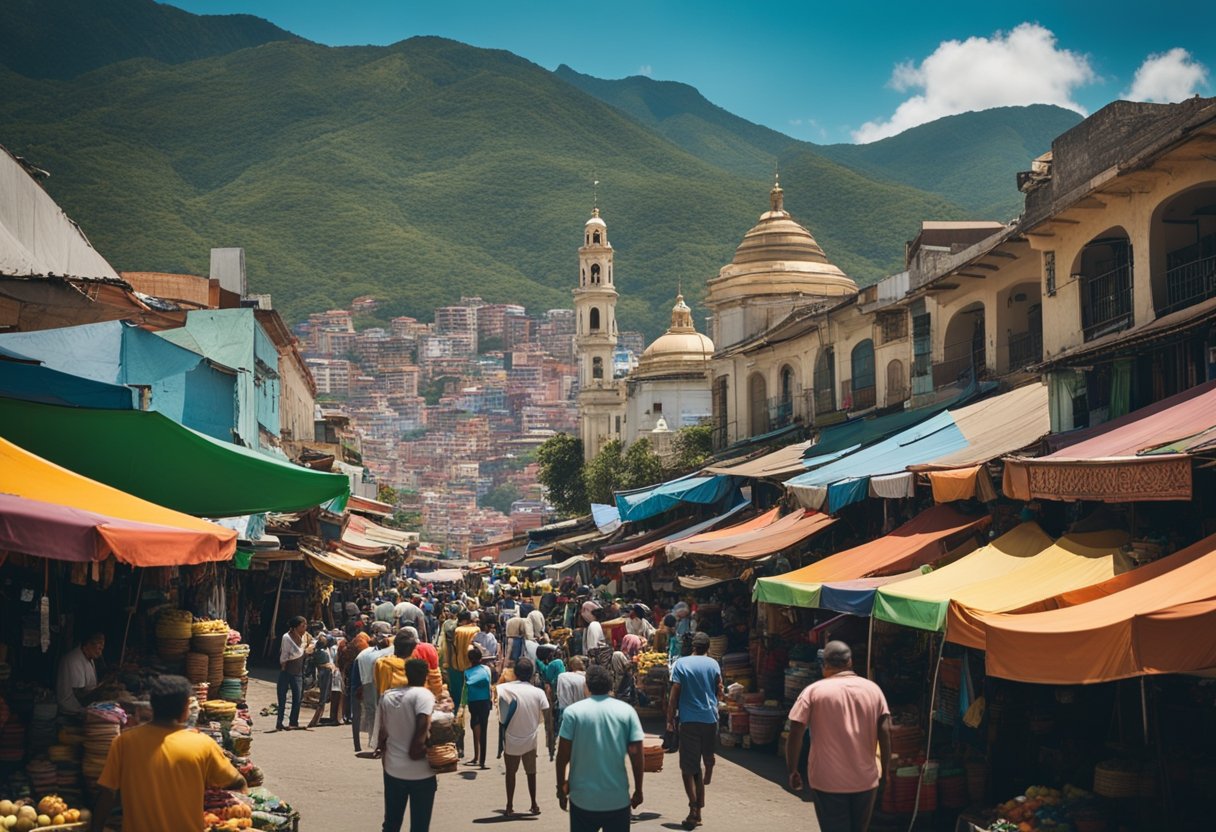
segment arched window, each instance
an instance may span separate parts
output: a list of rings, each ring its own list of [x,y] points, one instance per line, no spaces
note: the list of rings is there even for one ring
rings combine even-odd
[[[599,284],[601,272],[599,264],[593,264],[591,267],[591,284]]]
[[[593,242],[598,245],[601,241],[601,234],[597,231],[593,233]]]
[[[851,357],[853,408],[858,410],[875,406],[875,391],[876,381],[874,347],[871,339],[865,339],[854,347]]]
[[[835,396],[835,371],[834,352],[831,346],[820,350],[816,360],[813,380],[814,388],[814,405],[816,414],[826,414],[836,411]]]
[[[768,432],[770,428],[769,410],[767,396],[767,387],[764,377],[759,373],[753,373],[748,380],[749,406],[749,432],[751,436],[757,436]]]
[[[590,310],[589,327],[590,331],[600,331],[600,313],[598,308],[593,308]]]
[[[592,360],[592,378],[598,380],[602,380],[604,377],[603,361],[601,357],[594,357]]]

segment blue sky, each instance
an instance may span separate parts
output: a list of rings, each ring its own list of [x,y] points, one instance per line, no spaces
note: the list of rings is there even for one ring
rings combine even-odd
[[[1173,100],[1196,93],[1216,95],[1216,3],[1187,0],[1162,7],[1143,2],[982,4],[978,3],[648,2],[621,0],[612,3],[373,0],[176,0],[172,4],[200,14],[251,12],[309,39],[331,45],[386,44],[417,35],[441,35],[478,46],[506,49],[552,70],[563,62],[584,73],[612,79],[637,74],[693,84],[711,101],[743,117],[800,138],[821,143],[874,140],[943,115],[1004,104],[1055,103],[1089,113],[1114,99]]]

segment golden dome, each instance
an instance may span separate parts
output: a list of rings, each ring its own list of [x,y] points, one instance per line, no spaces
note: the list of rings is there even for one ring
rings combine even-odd
[[[770,193],[770,210],[762,214],[758,223],[745,234],[731,263],[721,269],[718,277],[709,280],[706,302],[710,305],[740,297],[763,295],[801,295],[827,297],[855,294],[858,290],[856,284],[826,257],[822,249],[807,229],[795,221],[783,205],[783,189],[776,182]]]
[[[644,350],[633,376],[643,376],[685,372],[704,371],[714,351],[713,342],[706,336],[696,331],[690,310],[680,293],[672,310],[672,322],[668,330]]]
[[[602,227],[606,227],[606,224],[600,216],[598,207],[593,208],[592,217],[585,223],[585,227],[590,227],[595,226]]]

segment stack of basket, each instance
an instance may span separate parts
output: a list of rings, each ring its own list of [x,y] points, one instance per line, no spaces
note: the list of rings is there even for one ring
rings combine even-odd
[[[228,678],[241,678],[247,675],[247,658],[250,653],[250,647],[246,644],[228,644],[223,651],[223,677]]]
[[[455,743],[447,743],[432,746],[427,749],[427,759],[432,769],[438,773],[455,771],[459,758]]]
[[[194,683],[192,686],[193,695],[199,704],[207,701],[209,694],[209,682],[205,681]]]
[[[44,751],[55,743],[58,731],[57,727],[58,705],[54,700],[35,702],[27,731],[26,739],[31,753],[36,754]]]
[[[728,646],[728,637],[724,635],[711,637],[708,652],[710,657],[720,661],[726,653]]]
[[[792,706],[805,688],[819,679],[819,674],[810,663],[790,662],[784,673],[784,700],[786,704]]]
[[[106,707],[90,706],[85,712],[84,743],[84,755],[82,761],[82,771],[90,791],[95,786],[104,766],[111,744],[120,733],[125,716],[117,706]]]
[[[155,630],[158,654],[162,660],[169,662],[181,661],[189,650],[192,633],[192,616],[188,611],[167,609],[161,612],[156,621]]]
[[[749,690],[754,688],[754,680],[750,660],[750,654],[745,651],[728,653],[721,658],[723,684],[728,687],[733,683],[737,683]]]
[[[756,745],[765,745],[775,741],[780,733],[787,713],[781,708],[770,705],[744,705],[748,715],[748,725],[751,744]]]
[[[650,773],[662,771],[665,753],[662,744],[643,745],[643,751],[644,771]]]
[[[203,718],[209,721],[216,721],[222,724],[231,722],[235,717],[237,708],[235,703],[222,699],[209,699],[201,705]]]
[[[206,654],[199,652],[187,652],[185,659],[185,675],[190,682],[195,685],[208,683],[210,657]]]
[[[241,679],[237,678],[224,678],[216,695],[221,699],[234,703],[241,701],[243,697],[243,691]]]

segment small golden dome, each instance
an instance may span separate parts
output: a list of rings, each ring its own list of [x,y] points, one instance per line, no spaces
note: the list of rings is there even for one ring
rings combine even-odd
[[[691,312],[680,293],[672,310],[671,325],[665,334],[659,337],[644,350],[634,375],[643,376],[682,372],[692,372],[704,370],[714,351],[713,342],[706,336],[696,331]]]
[[[758,223],[747,232],[738,246],[732,262],[720,270],[719,276],[709,281],[706,302],[712,304],[743,296],[774,295],[840,296],[857,293],[857,285],[828,259],[822,249],[807,229],[795,221],[785,208],[783,190],[776,181],[770,193],[770,210],[762,214]]]

